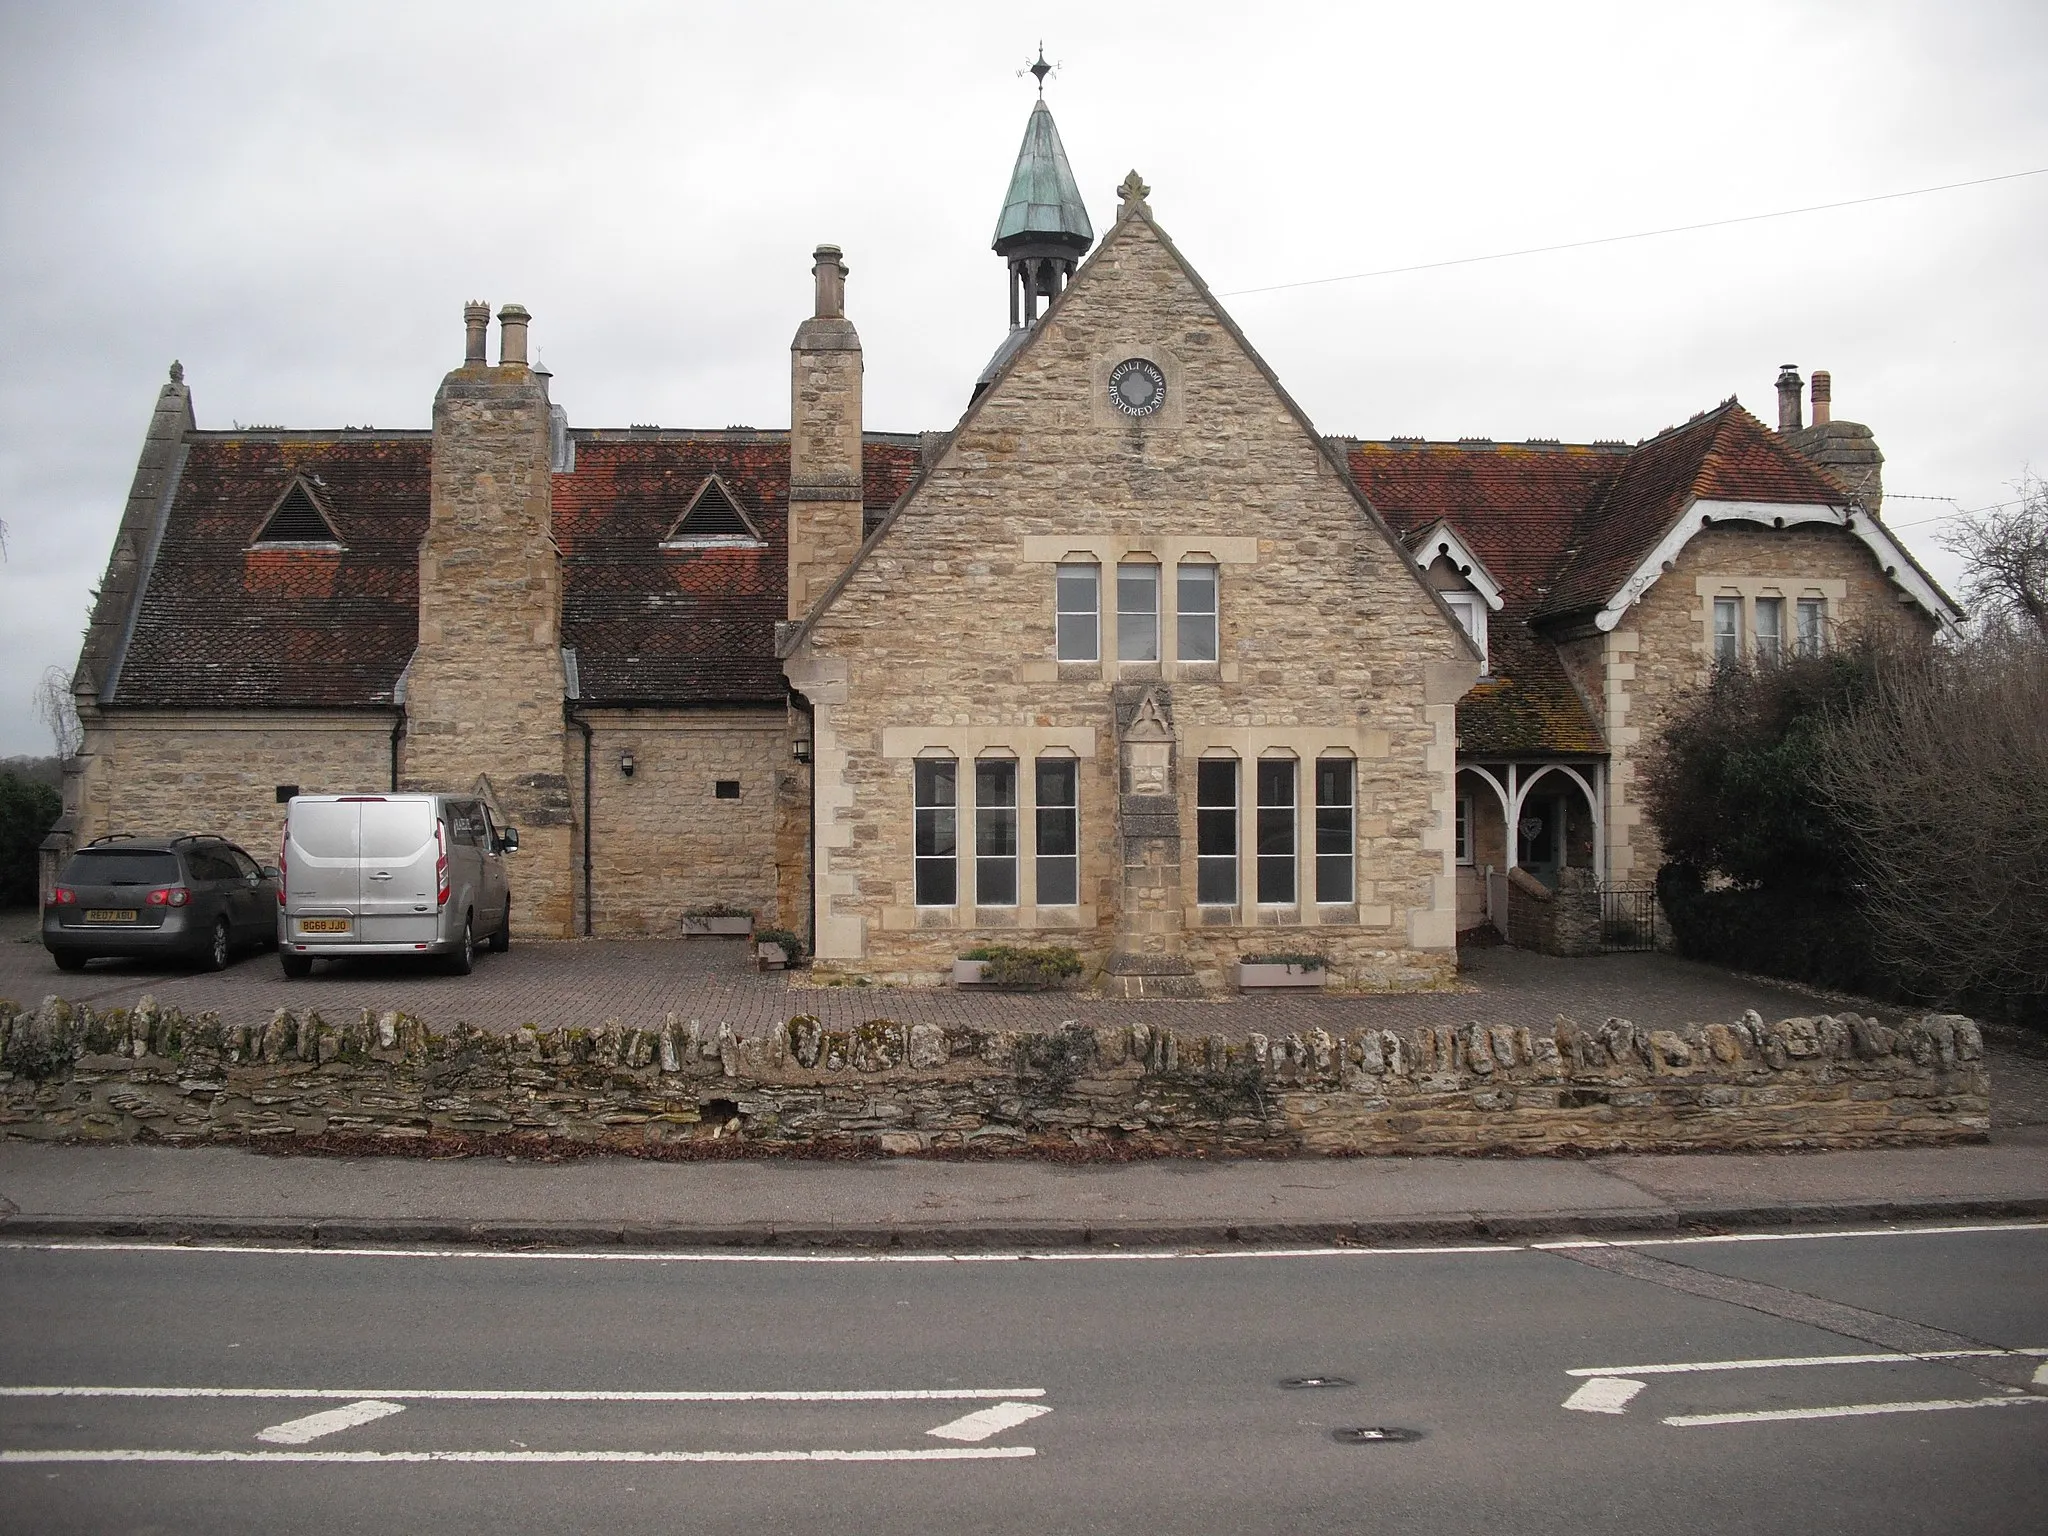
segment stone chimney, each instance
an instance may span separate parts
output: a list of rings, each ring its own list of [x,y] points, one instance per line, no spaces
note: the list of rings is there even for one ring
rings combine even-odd
[[[1796,433],[1802,429],[1802,404],[1801,399],[1803,383],[1795,365],[1788,363],[1782,366],[1776,382],[1779,406],[1778,430],[1782,434]]]
[[[572,936],[571,810],[566,769],[559,557],[552,539],[549,408],[543,380],[525,367],[527,310],[515,304],[500,310],[501,364],[491,368],[482,359],[487,306],[465,306],[465,364],[446,376],[434,401],[429,523],[419,549],[419,639],[406,675],[400,783],[407,790],[471,791],[487,778],[495,807],[521,834],[513,872],[515,932],[535,937]]]
[[[470,301],[464,311],[466,338],[464,367],[487,367],[487,334],[490,317],[489,304],[482,301]]]
[[[862,438],[862,352],[857,332],[843,314],[847,269],[838,246],[820,245],[814,253],[814,315],[801,324],[793,341],[788,529],[788,617],[801,620],[850,563],[863,539]]]
[[[1788,444],[1826,470],[1848,491],[1851,502],[1874,516],[1882,510],[1882,456],[1870,428],[1859,423],[1833,419],[1831,405],[1831,373],[1818,369],[1812,377],[1812,424],[1803,428],[1798,427],[1797,374],[1792,374],[1794,390],[1791,409],[1794,425],[1790,431],[1783,427],[1785,375],[1780,375],[1781,433]]]

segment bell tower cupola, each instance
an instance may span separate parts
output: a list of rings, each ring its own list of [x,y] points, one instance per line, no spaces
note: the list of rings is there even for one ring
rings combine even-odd
[[[1048,304],[1060,292],[1093,242],[1093,230],[1058,132],[1043,96],[1043,80],[1052,70],[1041,51],[1030,70],[1039,80],[1039,97],[1030,114],[993,241],[993,250],[1004,258],[1009,270],[1010,325],[1013,331],[1032,326],[1043,302]]]

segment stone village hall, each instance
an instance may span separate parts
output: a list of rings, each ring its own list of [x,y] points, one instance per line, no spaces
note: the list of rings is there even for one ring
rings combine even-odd
[[[1157,221],[1135,172],[1121,184],[1116,222],[1098,241],[1044,100],[1032,109],[993,241],[1007,271],[1009,328],[954,427],[929,433],[869,432],[841,251],[817,248],[813,313],[796,328],[788,431],[573,428],[527,356],[527,311],[484,306],[465,310],[466,349],[435,395],[431,431],[200,429],[180,368],[161,390],[74,679],[85,744],[70,766],[59,845],[119,831],[211,830],[267,850],[290,793],[474,788],[522,835],[513,863],[515,937],[674,934],[684,911],[726,903],[811,939],[820,973],[936,984],[963,950],[992,941],[1073,945],[1100,987],[1131,996],[1215,993],[1247,953],[1318,953],[1334,987],[1381,991],[1440,985],[1510,870],[1545,883],[1647,881],[1659,857],[1634,784],[1641,755],[1676,696],[1721,658],[1820,646],[1847,624],[1931,629],[1961,616],[1881,522],[1881,458],[1868,428],[1832,419],[1829,375],[1782,372],[1775,432],[1731,400],[1637,444],[1340,439],[1318,433]]]

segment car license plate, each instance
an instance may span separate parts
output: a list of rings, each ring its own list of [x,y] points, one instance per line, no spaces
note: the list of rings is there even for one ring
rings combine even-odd
[[[350,921],[344,918],[305,918],[298,921],[298,929],[303,934],[347,934],[350,930]]]
[[[93,923],[132,923],[138,921],[139,913],[138,909],[89,909],[83,914],[86,921]]]

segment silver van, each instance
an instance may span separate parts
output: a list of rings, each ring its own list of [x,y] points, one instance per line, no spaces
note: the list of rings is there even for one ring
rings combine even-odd
[[[518,846],[516,830],[494,826],[487,806],[478,798],[443,794],[298,795],[289,801],[279,860],[277,949],[287,978],[306,977],[314,959],[411,954],[442,956],[455,974],[470,973],[479,936],[500,953],[509,946],[510,895],[504,855]]]

